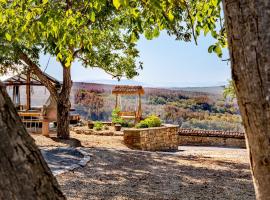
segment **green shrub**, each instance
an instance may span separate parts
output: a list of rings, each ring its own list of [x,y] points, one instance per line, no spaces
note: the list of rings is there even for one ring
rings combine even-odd
[[[98,131],[102,130],[103,126],[104,126],[102,122],[97,121],[97,122],[94,123],[94,128],[97,132]]]
[[[113,108],[112,115],[112,123],[116,124],[120,124],[124,123],[124,121],[119,115],[120,109],[119,108],[115,108],[114,110]]]
[[[150,128],[151,127],[160,127],[161,125],[161,121],[159,117],[155,115],[152,115],[148,117],[145,119],[148,123]]]
[[[122,127],[130,127],[128,128],[133,127],[134,127],[134,123],[130,122],[126,120],[124,120],[120,123],[118,124],[121,124]]]
[[[148,122],[144,120],[141,121],[134,127],[139,128],[148,128],[149,126]]]
[[[136,126],[136,128],[146,128],[155,127],[159,127],[161,126],[161,122],[160,118],[154,115],[152,115],[143,120],[139,122]]]

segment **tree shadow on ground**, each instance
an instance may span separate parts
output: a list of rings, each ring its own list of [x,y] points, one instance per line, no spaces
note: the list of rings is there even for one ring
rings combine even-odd
[[[50,137],[50,139],[56,142],[64,144],[70,147],[82,147],[81,141],[75,138],[63,139],[62,139],[55,137]]]
[[[91,160],[87,166],[57,177],[62,189],[69,199],[146,199],[210,199],[243,199],[247,200],[255,198],[250,172],[248,164],[238,163],[210,158],[191,156],[184,156],[180,153],[174,154],[169,154],[157,152],[150,152],[121,150],[98,148],[90,148],[86,150],[91,156]]]

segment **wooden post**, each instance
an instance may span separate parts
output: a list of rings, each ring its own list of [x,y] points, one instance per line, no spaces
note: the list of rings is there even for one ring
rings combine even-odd
[[[116,94],[116,101],[115,108],[119,107],[118,106],[118,94]]]
[[[45,118],[44,120],[43,118],[42,125],[42,135],[48,137],[49,137],[49,120]]]
[[[49,137],[49,120],[47,116],[46,111],[45,112],[46,107],[47,106],[43,105],[42,112],[42,135],[48,137]]]
[[[139,94],[139,100],[138,111],[137,122],[139,122],[141,118],[142,115],[141,108],[142,110],[141,105],[141,94]]]
[[[31,98],[30,83],[31,82],[30,78],[31,80],[30,75],[30,70],[27,74],[26,87],[26,98],[27,96],[26,101],[27,99],[26,106],[26,110],[30,110],[31,108]]]

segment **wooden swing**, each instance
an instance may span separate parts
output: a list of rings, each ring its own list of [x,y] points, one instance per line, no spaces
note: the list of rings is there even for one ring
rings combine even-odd
[[[123,119],[131,120],[135,120],[135,123],[139,122],[141,120],[142,116],[142,112],[141,97],[144,93],[144,90],[142,86],[136,86],[122,85],[118,85],[117,87],[116,85],[112,91],[112,95],[113,93],[116,97],[116,101],[115,108],[119,108],[119,97],[121,97],[121,95],[130,96],[138,96],[139,100],[138,101],[138,106],[136,111],[120,111],[119,114]]]

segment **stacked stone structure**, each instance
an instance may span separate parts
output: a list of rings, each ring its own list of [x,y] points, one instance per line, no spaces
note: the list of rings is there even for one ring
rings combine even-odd
[[[133,128],[124,130],[124,143],[129,147],[135,149],[145,150],[152,151],[174,151],[178,149],[178,132],[179,126],[173,125],[165,125],[161,127],[147,128],[139,129]]]

